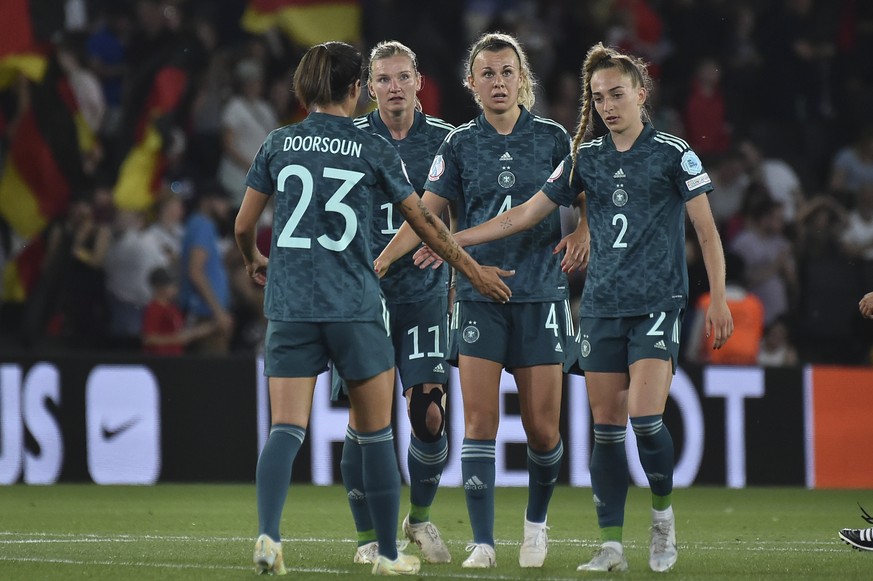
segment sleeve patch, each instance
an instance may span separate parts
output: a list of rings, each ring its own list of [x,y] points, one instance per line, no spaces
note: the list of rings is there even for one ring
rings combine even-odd
[[[687,188],[691,191],[696,189],[704,185],[710,184],[711,180],[707,173],[703,173],[685,181]]]
[[[681,161],[681,166],[684,171],[690,175],[694,176],[701,173],[703,170],[703,166],[701,160],[693,151],[689,150],[683,154]]]
[[[552,183],[561,177],[564,167],[564,161],[562,160],[558,166],[554,170],[547,180],[548,183]]]
[[[445,170],[445,163],[442,155],[436,155],[432,163],[428,176],[428,181],[438,181],[441,176]]]

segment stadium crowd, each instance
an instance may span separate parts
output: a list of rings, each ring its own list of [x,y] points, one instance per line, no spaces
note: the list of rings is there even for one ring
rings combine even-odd
[[[873,4],[856,0],[548,0],[448,0],[436,3],[364,0],[349,3],[359,25],[353,41],[366,51],[383,39],[398,39],[416,50],[426,82],[420,94],[424,111],[454,124],[472,118],[477,110],[462,84],[464,49],[485,30],[513,33],[526,49],[539,84],[535,112],[554,119],[575,133],[580,92],[579,69],[587,48],[598,40],[645,57],[655,82],[654,126],[684,139],[701,155],[716,187],[709,199],[726,248],[743,275],[731,281],[760,302],[760,314],[737,319],[737,340],[753,343],[736,362],[786,366],[800,362],[871,365],[873,330],[857,313],[857,300],[873,288],[873,119],[866,101],[873,84]],[[0,344],[4,350],[92,349],[182,353],[254,352],[260,348],[265,326],[262,290],[251,282],[232,243],[232,222],[243,197],[245,172],[268,131],[306,116],[290,91],[291,74],[308,45],[275,27],[253,33],[243,17],[253,8],[246,0],[59,0],[57,13],[64,16],[48,34],[48,73],[64,80],[75,103],[76,129],[92,133],[92,143],[59,162],[71,191],[38,231],[23,231],[12,217],[24,202],[1,192],[9,183],[32,108],[36,128],[52,127],[47,143],[61,132],[41,103],[40,83],[21,73],[11,80],[0,74],[0,152],[5,176],[0,181],[0,266],[5,266],[3,303],[0,307]],[[708,283],[695,237],[686,240],[691,292],[683,333],[692,333],[696,301],[705,299]],[[682,356],[706,362],[709,350],[692,348]],[[262,252],[269,251],[269,219],[258,237]],[[570,278],[577,298],[585,274]],[[374,107],[364,96],[361,114]],[[150,136],[160,146],[148,150]]]

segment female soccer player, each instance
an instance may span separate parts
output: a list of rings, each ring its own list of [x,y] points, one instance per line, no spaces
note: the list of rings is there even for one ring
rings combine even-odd
[[[457,277],[457,295],[452,317],[452,358],[457,360],[464,405],[465,433],[461,454],[462,474],[473,536],[464,568],[495,567],[494,512],[495,462],[501,373],[505,368],[513,373],[518,390],[523,425],[528,439],[529,492],[519,563],[522,567],[541,567],[547,554],[546,514],[564,453],[559,428],[563,364],[573,336],[566,275],[562,272],[561,258],[552,251],[559,244],[582,245],[572,236],[562,243],[559,214],[557,210],[525,236],[480,246],[472,251],[478,259],[512,266],[516,274],[507,282],[514,293],[510,305],[481,300],[464,275]],[[529,113],[534,103],[534,80],[524,51],[513,36],[488,32],[471,46],[465,68],[467,85],[483,113],[449,134],[433,161],[424,194],[425,203],[437,214],[453,202],[460,228],[476,225],[525,202],[569,151],[569,135],[558,123]],[[417,239],[403,227],[377,260],[377,269],[382,269],[417,245]]]
[[[350,386],[349,397],[357,427],[361,452],[361,476],[379,546],[379,556],[373,566],[373,574],[416,574],[420,560],[397,552],[396,539],[400,484],[390,423],[394,372],[394,356],[370,248],[373,196],[381,190],[412,227],[449,258],[452,265],[472,277],[478,289],[497,301],[507,301],[512,293],[499,277],[512,274],[492,267],[482,267],[456,245],[442,222],[425,208],[405,176],[399,154],[385,140],[356,128],[351,118],[361,91],[362,56],[352,45],[330,41],[307,50],[294,75],[294,91],[310,112],[304,121],[272,131],[257,154],[247,176],[245,196],[236,221],[235,237],[251,278],[265,285],[265,313],[269,321],[265,341],[265,373],[269,378],[272,427],[258,463],[256,478],[260,535],[255,544],[254,561],[257,571],[284,574],[279,526],[294,459],[302,443],[309,418],[316,378],[331,360]],[[270,263],[255,246],[256,224],[271,195],[276,196]]]
[[[407,453],[410,484],[410,508],[402,526],[405,535],[419,546],[423,560],[432,563],[449,563],[451,555],[436,526],[430,522],[430,511],[448,455],[445,421],[446,386],[448,375],[446,359],[448,273],[446,268],[423,271],[414,266],[411,255],[400,260],[380,282],[390,317],[390,332],[395,352],[395,362],[407,401],[407,413],[413,430]],[[367,89],[379,108],[355,120],[356,127],[386,138],[403,157],[407,174],[415,188],[425,184],[431,161],[440,145],[453,126],[442,120],[423,113],[417,95],[424,81],[418,70],[415,52],[398,41],[384,41],[374,47],[370,53]],[[358,547],[353,560],[357,563],[372,563],[379,554],[365,494],[361,494],[362,484],[354,475],[360,476],[361,448],[358,441],[353,412],[343,451],[342,473],[358,535]],[[378,256],[404,221],[386,197],[382,196],[374,202],[374,220],[372,224],[372,251]]]
[[[590,261],[580,309],[580,325],[572,368],[584,371],[594,424],[594,444],[589,464],[602,545],[590,562],[578,566],[581,571],[620,571],[628,568],[621,540],[629,478],[624,439],[628,417],[636,437],[641,461],[652,491],[652,522],[649,566],[655,571],[668,571],[678,560],[671,493],[674,463],[672,438],[662,420],[679,349],[679,328],[683,310],[687,308],[688,280],[684,249],[685,212],[690,218],[702,249],[712,297],[705,316],[705,335],[714,335],[713,347],[718,350],[732,334],[733,322],[726,302],[724,253],[705,194],[713,188],[700,160],[682,139],[654,130],[644,106],[652,84],[643,61],[598,43],[589,50],[583,66],[583,101],[580,121],[571,152],[529,201],[484,224],[455,235],[461,246],[472,246],[530,229],[552,214],[557,205],[584,205],[591,234]],[[592,140],[592,105],[609,132]]]

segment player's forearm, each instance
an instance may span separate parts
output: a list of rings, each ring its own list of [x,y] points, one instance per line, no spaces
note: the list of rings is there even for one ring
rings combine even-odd
[[[256,235],[254,229],[241,229],[238,223],[235,229],[235,237],[237,245],[242,255],[246,265],[247,265],[253,262],[256,250]]]
[[[455,237],[458,243],[464,247],[471,246],[505,238],[517,233],[530,229],[544,219],[544,218],[558,206],[547,199],[540,191],[535,197],[520,205],[512,208],[483,223],[457,233]]]
[[[712,302],[725,301],[726,271],[724,253],[720,238],[714,226],[711,233],[699,234],[699,242],[701,247],[702,255],[707,274]]]
[[[431,249],[457,270],[469,278],[475,276],[478,265],[467,252],[462,249],[440,218],[433,214],[424,203],[418,200],[417,205],[418,211],[405,211],[406,223]]]
[[[382,263],[387,266],[391,264],[420,245],[422,239],[410,225],[408,222],[404,222],[380,254],[379,258]]]

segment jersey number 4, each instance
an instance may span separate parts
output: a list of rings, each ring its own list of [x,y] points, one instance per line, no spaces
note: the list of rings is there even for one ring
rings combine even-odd
[[[323,171],[323,177],[341,181],[334,194],[325,202],[324,211],[339,213],[345,220],[345,228],[340,238],[335,240],[323,234],[316,239],[319,244],[328,250],[339,252],[345,250],[354,238],[358,229],[357,217],[352,208],[343,202],[344,198],[363,177],[363,173],[327,167]],[[290,248],[307,249],[311,248],[312,241],[310,237],[294,236],[294,232],[306,213],[312,201],[314,182],[311,172],[305,167],[298,165],[287,165],[280,171],[277,181],[278,190],[284,193],[286,181],[290,177],[298,177],[302,186],[298,202],[278,237],[277,246],[281,248]]]

